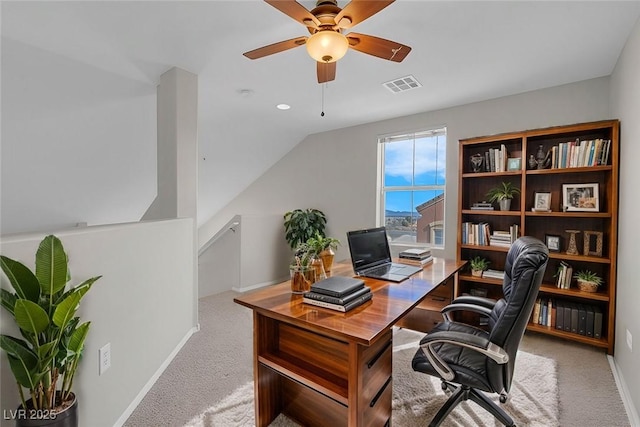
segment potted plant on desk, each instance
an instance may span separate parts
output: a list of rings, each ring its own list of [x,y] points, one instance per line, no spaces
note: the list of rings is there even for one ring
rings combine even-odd
[[[16,426],[77,427],[77,397],[72,391],[73,382],[89,328],[90,322],[81,323],[76,313],[82,298],[100,276],[93,277],[74,287],[66,288],[70,278],[67,255],[60,240],[52,234],[42,239],[35,257],[35,274],[27,267],[19,262],[4,256],[0,256],[1,267],[16,293],[1,289],[1,304],[10,314],[20,331],[22,339],[6,335],[0,335],[0,347],[6,352],[12,372],[18,385],[21,406],[16,413]],[[29,392],[25,396],[23,388]]]
[[[335,254],[334,252],[340,243],[338,239],[330,237],[322,236],[318,231],[315,236],[307,240],[306,244],[313,248],[317,255],[322,261],[324,272],[330,276]]]
[[[303,243],[296,248],[294,257],[294,261],[290,266],[291,290],[293,294],[301,294],[309,291],[312,284],[325,277],[322,262],[317,256],[316,250],[310,245]]]
[[[315,209],[296,209],[284,214],[284,218],[285,238],[291,249],[295,249],[300,245],[306,243],[308,239],[312,238],[318,233],[323,237],[326,224],[326,216],[322,211]]]

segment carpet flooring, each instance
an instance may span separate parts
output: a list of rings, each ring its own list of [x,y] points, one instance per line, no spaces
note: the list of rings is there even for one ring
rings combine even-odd
[[[449,394],[442,391],[439,379],[426,375],[416,374],[411,367],[411,362],[422,335],[409,330],[396,330],[394,341],[409,342],[403,345],[394,345],[393,364],[393,400],[392,425],[407,427],[422,427],[431,419],[448,398]],[[517,425],[544,427],[558,426],[558,418],[556,366],[555,360],[519,351],[517,361],[518,365],[509,401],[502,406],[514,419]],[[185,424],[185,427],[205,427],[226,426],[251,427],[255,425],[254,416],[253,382],[248,382],[223,400]],[[457,406],[441,426],[445,427],[466,426],[470,425],[490,427],[495,425],[495,419],[486,411],[473,402],[469,401]],[[298,427],[298,424],[281,415],[272,423],[272,427]],[[493,400],[497,403],[497,395]]]
[[[124,427],[180,427],[219,404],[252,380],[252,355],[253,347],[252,314],[250,310],[232,302],[235,292],[229,291],[199,300],[200,325],[202,330],[192,336],[151,389],[126,422]],[[621,427],[630,426],[605,353],[593,347],[537,334],[526,333],[520,348],[525,352],[554,360],[556,365],[558,392],[558,406],[557,425],[583,427]],[[393,343],[399,345],[406,343],[399,339]]]

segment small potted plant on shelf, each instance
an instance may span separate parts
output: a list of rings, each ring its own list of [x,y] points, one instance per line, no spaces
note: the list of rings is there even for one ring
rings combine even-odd
[[[307,240],[307,245],[311,246],[315,251],[320,259],[322,260],[324,271],[327,275],[330,275],[335,254],[334,252],[340,243],[338,239],[330,237],[322,236],[318,231],[315,236]]]
[[[284,214],[284,218],[285,238],[291,249],[297,249],[299,245],[307,242],[307,240],[313,237],[318,233],[323,237],[326,224],[326,216],[322,211],[315,209],[295,209]]]
[[[478,277],[482,277],[483,271],[487,269],[490,263],[488,260],[479,256],[476,256],[469,261],[471,270],[473,276]]]
[[[35,256],[35,273],[23,264],[7,257],[0,256],[1,267],[16,293],[2,289],[0,294],[2,306],[9,312],[21,334],[22,339],[6,335],[0,335],[0,346],[9,359],[9,365],[17,383],[21,404],[17,413],[16,426],[78,427],[77,397],[71,390],[91,322],[81,323],[76,314],[81,300],[100,276],[91,278],[74,287],[67,287],[70,277],[67,255],[60,240],[51,234],[42,240]]]
[[[599,287],[603,284],[602,278],[595,273],[588,270],[583,270],[576,273],[573,278],[577,280],[578,284],[578,288],[582,291],[587,292],[596,292]]]
[[[489,191],[486,195],[490,202],[498,202],[501,211],[506,211],[510,210],[511,201],[514,197],[516,195],[520,193],[520,188],[515,187],[511,182],[507,181],[502,183],[497,187],[495,187],[489,190]]]

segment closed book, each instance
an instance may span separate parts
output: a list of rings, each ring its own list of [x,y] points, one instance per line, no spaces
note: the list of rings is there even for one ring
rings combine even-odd
[[[343,305],[339,304],[333,304],[328,302],[307,298],[303,296],[303,302],[308,304],[317,306],[342,312],[347,312],[363,304],[371,299],[374,294],[370,291],[366,293]]]
[[[593,307],[591,306],[587,306],[586,317],[586,336],[591,337],[595,336],[594,335],[594,314]]]
[[[586,335],[586,309],[584,305],[579,305],[579,309],[578,330],[578,334],[582,335]]]
[[[320,301],[322,301],[334,304],[344,305],[357,298],[358,297],[370,292],[370,287],[365,286],[360,289],[353,292],[343,297],[334,297],[329,295],[321,294],[312,291],[304,293],[303,297]]]
[[[404,258],[421,259],[431,256],[431,250],[424,248],[410,248],[412,249],[407,249],[400,252],[399,255],[400,258]]]
[[[364,287],[364,280],[343,276],[333,276],[326,279],[321,280],[311,285],[311,291],[317,293],[341,298],[348,294]]]
[[[564,305],[564,302],[562,302],[558,301],[556,305],[556,317],[555,328],[559,330],[563,330]]]
[[[564,331],[569,332],[571,331],[571,303],[565,303],[564,308],[563,325]]]
[[[433,257],[429,257],[429,258],[421,260],[417,260],[405,258],[399,258],[398,261],[400,263],[417,266],[423,267],[423,266],[431,264],[433,261]]]
[[[597,307],[594,307],[594,338],[601,339],[602,337],[602,332],[603,314],[599,307],[595,306]]]
[[[570,332],[578,334],[579,311],[577,304],[572,304],[571,309],[571,325]]]

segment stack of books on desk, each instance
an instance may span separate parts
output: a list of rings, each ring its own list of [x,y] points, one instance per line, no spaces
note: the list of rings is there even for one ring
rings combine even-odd
[[[310,291],[303,294],[303,302],[309,304],[344,312],[351,310],[363,304],[372,298],[372,293],[369,287],[366,287],[363,280],[350,277],[338,276],[333,276],[317,282],[312,285]]]
[[[432,257],[430,249],[422,248],[414,248],[410,249],[407,249],[399,253],[398,261],[402,263],[419,266],[422,267],[433,262],[433,257]]]

